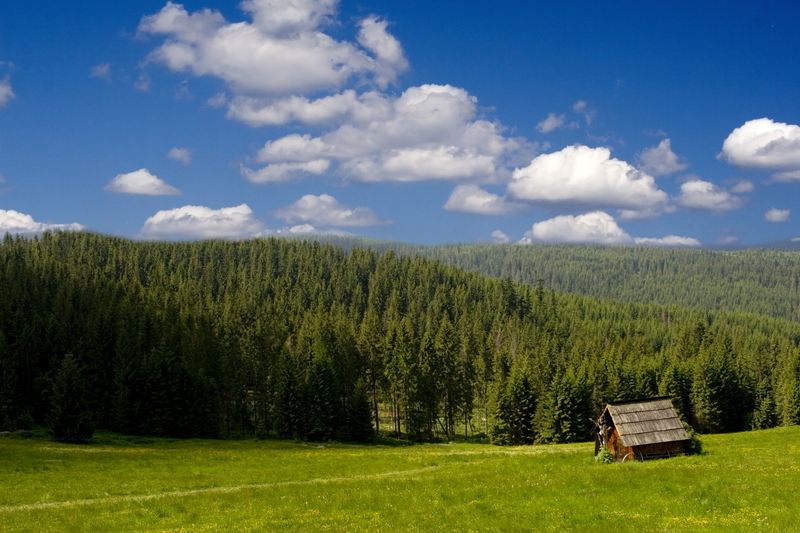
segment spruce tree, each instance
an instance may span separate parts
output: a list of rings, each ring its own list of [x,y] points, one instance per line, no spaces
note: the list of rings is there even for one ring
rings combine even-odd
[[[590,410],[589,397],[587,385],[583,376],[576,373],[570,366],[565,373],[554,379],[545,398],[537,412],[538,442],[555,443],[578,442],[588,440],[592,417]]]
[[[338,423],[341,419],[340,407],[335,389],[334,376],[330,359],[324,355],[314,355],[309,371],[305,389],[305,397],[304,428],[305,438],[312,441],[325,441],[334,439],[339,431]]]
[[[347,439],[353,441],[366,443],[373,442],[375,438],[375,434],[372,422],[372,415],[367,388],[363,380],[359,380],[354,387],[350,401],[348,410]]]
[[[301,389],[297,377],[295,366],[287,350],[283,350],[280,362],[278,382],[278,388],[276,396],[274,409],[275,413],[275,430],[279,438],[286,439],[297,438],[301,431],[300,417],[301,401]]]
[[[94,418],[89,409],[88,394],[83,376],[76,362],[71,354],[67,354],[64,358],[54,381],[52,399],[52,407],[49,418],[50,431],[55,438],[62,441],[72,443],[84,443],[93,437],[94,429]]]

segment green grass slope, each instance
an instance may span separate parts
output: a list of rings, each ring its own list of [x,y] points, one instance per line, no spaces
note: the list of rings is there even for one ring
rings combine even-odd
[[[0,439],[0,532],[87,531],[523,531],[752,531],[796,531],[800,503],[795,494],[800,482],[800,426],[747,433],[706,436],[704,455],[641,463],[602,465],[592,461],[592,444],[504,448],[475,444],[396,446],[353,446],[345,444],[306,444],[272,441],[229,441],[134,439],[103,433],[86,446],[58,444],[43,437],[24,440],[8,435]]]

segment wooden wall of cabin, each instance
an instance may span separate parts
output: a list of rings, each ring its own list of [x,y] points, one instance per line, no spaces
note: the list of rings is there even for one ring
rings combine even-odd
[[[674,453],[676,454],[685,453],[686,447],[686,441],[673,441],[671,442],[657,443],[639,446],[632,448],[637,459],[640,457],[640,454],[661,454]]]
[[[608,439],[608,448],[617,461],[623,461],[627,455],[633,452],[633,448],[625,447],[623,444],[617,429],[615,427],[613,432]]]

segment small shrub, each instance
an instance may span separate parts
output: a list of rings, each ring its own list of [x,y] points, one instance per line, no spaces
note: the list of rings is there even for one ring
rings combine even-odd
[[[602,446],[599,451],[595,457],[595,461],[599,463],[605,464],[609,464],[615,462],[615,459],[613,455],[607,447]]]
[[[698,433],[690,426],[684,422],[684,428],[689,436],[689,441],[687,444],[687,455],[693,455],[702,453],[702,442]]]
[[[34,419],[30,413],[26,413],[18,418],[17,423],[18,429],[25,430],[29,430],[33,429],[34,423]]]
[[[264,440],[269,438],[269,429],[265,423],[263,419],[257,423],[255,431],[255,436],[257,440]]]

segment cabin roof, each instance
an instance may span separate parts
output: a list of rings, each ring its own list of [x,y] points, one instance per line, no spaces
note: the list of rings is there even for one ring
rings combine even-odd
[[[605,409],[610,415],[624,446],[629,447],[660,443],[688,440],[689,436],[686,432],[669,397],[610,402]]]

